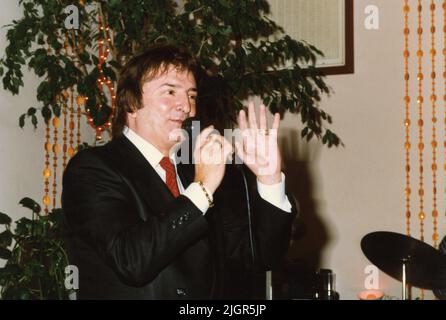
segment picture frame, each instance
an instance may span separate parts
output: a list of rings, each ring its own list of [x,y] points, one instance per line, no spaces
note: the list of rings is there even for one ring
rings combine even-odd
[[[284,28],[285,32],[294,39],[300,41],[304,41],[316,47],[324,53],[324,57],[318,57],[316,67],[325,75],[348,74],[354,73],[354,50],[353,7],[353,0],[267,0],[270,4],[270,13],[271,19]]]

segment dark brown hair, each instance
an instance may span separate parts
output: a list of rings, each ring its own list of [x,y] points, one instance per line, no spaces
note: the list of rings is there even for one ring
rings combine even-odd
[[[166,73],[171,65],[181,71],[191,71],[197,81],[198,66],[196,61],[186,49],[177,47],[170,45],[162,44],[164,45],[155,45],[151,47],[144,52],[131,58],[125,66],[121,70],[118,81],[116,100],[116,106],[113,118],[113,124],[112,131],[114,136],[122,134],[123,129],[127,122],[127,114],[142,108],[142,88],[145,82],[149,81],[155,77]]]

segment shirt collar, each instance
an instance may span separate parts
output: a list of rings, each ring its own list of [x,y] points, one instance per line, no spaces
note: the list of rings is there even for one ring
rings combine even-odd
[[[135,132],[131,129],[125,126],[123,132],[123,133],[137,148],[143,155],[153,168],[156,168],[159,164],[161,160],[164,156],[162,152],[157,149],[154,145],[140,136]],[[174,164],[176,164],[175,157],[175,153],[171,153],[170,157],[173,161]]]

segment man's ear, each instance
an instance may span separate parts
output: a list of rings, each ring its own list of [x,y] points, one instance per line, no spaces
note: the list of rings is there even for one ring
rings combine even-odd
[[[127,119],[131,119],[129,118],[135,119],[137,115],[138,109],[134,106],[130,106],[130,111],[127,111]]]
[[[127,118],[130,118],[135,119],[137,115],[137,111],[132,111],[134,112],[127,112]]]

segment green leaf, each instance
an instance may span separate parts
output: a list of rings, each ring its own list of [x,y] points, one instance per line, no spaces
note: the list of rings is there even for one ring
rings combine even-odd
[[[21,292],[19,299],[22,300],[29,300],[30,298],[30,294],[27,292],[23,292],[22,294]]]
[[[27,218],[23,217],[16,222],[16,229],[15,231],[16,235],[28,237],[30,235],[32,227],[32,220],[31,220]]]
[[[11,256],[11,251],[5,248],[1,248],[0,246],[0,259],[8,260]]]
[[[214,25],[210,25],[209,27],[208,25],[208,30],[209,34],[213,35],[217,34],[218,30]]]
[[[78,151],[84,150],[90,148],[90,145],[88,143],[84,142],[80,144],[79,143],[77,150]]]
[[[226,8],[230,8],[230,5],[228,1],[226,0],[219,0],[220,5],[221,5]]]
[[[35,108],[32,107],[28,109],[27,114],[29,116],[31,116],[35,114],[36,112],[36,108]]]
[[[19,203],[20,204],[24,207],[28,208],[34,212],[36,213],[40,213],[41,209],[40,205],[36,202],[30,198],[26,197],[22,199],[21,199]]]
[[[307,141],[309,141],[313,138],[314,134],[314,131],[311,131],[307,136]]]
[[[16,56],[16,61],[17,61],[22,64],[25,65],[26,63],[25,59],[21,56]]]
[[[48,220],[52,222],[53,223],[58,224],[62,221],[63,217],[63,210],[60,208],[54,208],[56,209],[52,209],[52,210],[48,215]]]
[[[109,3],[110,7],[116,6],[120,4],[121,4],[122,0],[109,0]]]
[[[12,220],[7,214],[3,213],[0,212],[0,224],[4,225],[5,224],[9,225],[10,223],[11,225]]]
[[[19,118],[19,124],[20,128],[23,128],[25,124],[25,118],[26,114],[22,114]]]
[[[184,8],[185,12],[190,12],[194,10],[195,8],[195,6],[190,2],[186,2],[186,5],[185,3]]]
[[[31,121],[35,129],[37,128],[37,123],[38,123],[36,115],[33,114],[31,117]]]
[[[44,121],[49,121],[51,118],[52,113],[50,108],[48,106],[44,106],[41,111],[42,117],[46,120]]]
[[[56,117],[60,117],[61,111],[61,107],[59,105],[55,104],[56,105],[52,105],[52,110],[54,114]]]
[[[120,69],[122,67],[117,61],[113,60],[109,61],[107,63],[117,69]]]
[[[224,28],[220,30],[220,33],[226,36],[229,36],[232,32],[232,28],[231,26],[228,26],[224,27]]]
[[[0,247],[5,247],[5,248],[11,245],[13,237],[13,235],[11,231],[10,230],[6,230],[1,233],[0,234]]]
[[[43,33],[39,34],[37,41],[38,44],[40,45],[44,45],[45,43],[43,34],[41,34]]]
[[[326,133],[325,133],[322,139],[322,143],[325,144],[326,144],[329,138],[329,135]]]
[[[319,114],[321,114],[322,119],[327,120],[327,114],[323,111]]]

